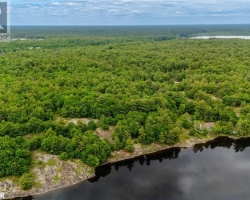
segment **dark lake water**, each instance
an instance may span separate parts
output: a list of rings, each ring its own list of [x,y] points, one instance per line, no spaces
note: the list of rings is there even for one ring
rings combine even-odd
[[[30,197],[24,200],[34,199],[37,200],[109,200],[129,200],[133,199],[154,200],[187,200],[191,199],[204,200],[237,200],[250,199],[250,147],[250,138],[234,140],[224,137],[220,137],[213,141],[203,144],[197,145],[193,148],[184,149],[176,148],[145,156],[132,160],[115,164],[103,166],[96,170],[96,177],[92,179],[67,188],[60,189],[46,194]]]

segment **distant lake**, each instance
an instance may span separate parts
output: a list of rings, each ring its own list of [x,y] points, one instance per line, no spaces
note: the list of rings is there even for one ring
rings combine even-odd
[[[250,36],[199,36],[197,37],[193,37],[190,39],[250,39]]]
[[[250,147],[250,138],[235,140],[223,137],[220,137],[213,141],[203,144],[196,145],[192,148],[184,149],[174,148],[128,161],[100,167],[96,170],[96,177],[88,181],[85,181],[70,187],[61,189],[45,194],[34,196],[35,200],[129,200],[133,199],[154,200],[227,200],[238,200],[249,199],[250,195]],[[31,197],[26,199],[34,199]]]

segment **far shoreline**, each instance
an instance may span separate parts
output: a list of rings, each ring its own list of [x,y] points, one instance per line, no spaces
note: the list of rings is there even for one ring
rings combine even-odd
[[[233,36],[227,35],[229,36],[201,36],[191,37],[191,39],[201,39],[205,40],[212,39],[241,39],[250,40],[250,36],[238,36],[240,35]]]

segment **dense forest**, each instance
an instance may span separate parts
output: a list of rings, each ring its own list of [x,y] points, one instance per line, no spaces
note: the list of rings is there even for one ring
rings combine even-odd
[[[219,33],[230,34],[250,34],[250,26],[220,27],[194,27],[114,27],[110,28],[100,27],[55,28],[51,27],[17,27],[13,29],[13,40],[9,43],[0,43],[0,172],[0,177],[26,175],[32,165],[32,152],[38,150],[59,156],[61,160],[74,159],[80,159],[90,166],[95,167],[105,162],[113,151],[123,149],[133,153],[135,143],[140,143],[144,145],[155,143],[172,145],[188,137],[204,137],[209,134],[216,135],[247,136],[250,132],[250,40],[229,39],[192,40],[188,38],[197,35],[211,35]],[[95,133],[97,127],[107,131],[111,126],[115,127],[112,136],[112,140],[102,139]],[[89,123],[66,123],[65,119],[79,119],[86,118],[90,119]],[[208,123],[213,127],[206,127]]]

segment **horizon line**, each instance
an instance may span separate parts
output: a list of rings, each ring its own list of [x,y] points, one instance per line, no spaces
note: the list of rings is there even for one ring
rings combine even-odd
[[[34,24],[28,25],[18,25],[20,24],[14,25],[10,25],[10,27],[13,26],[189,26],[204,25],[211,25],[215,26],[224,25],[250,25],[250,23],[234,23],[230,24],[228,23],[214,24],[210,23],[212,24],[135,24],[119,25],[118,24],[110,25],[106,24],[102,25],[98,24],[88,25],[79,25],[75,24],[75,25],[74,24],[70,25],[57,25],[59,24],[50,25],[48,24],[49,25],[42,24],[44,25],[32,25]]]

